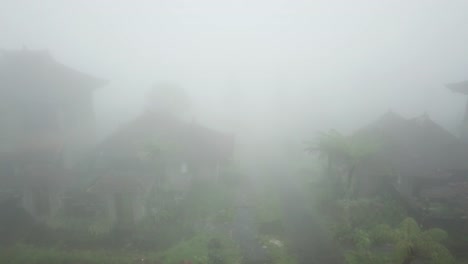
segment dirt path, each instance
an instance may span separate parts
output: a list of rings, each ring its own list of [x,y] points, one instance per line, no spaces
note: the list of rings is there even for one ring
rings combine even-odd
[[[282,203],[284,216],[284,224],[286,236],[292,243],[292,250],[298,258],[299,264],[321,264],[325,263],[330,264],[335,264],[343,263],[340,252],[332,242],[329,230],[324,226],[317,212],[310,211],[309,204],[302,191],[294,187],[288,186],[288,184],[281,184]]]
[[[260,244],[257,239],[258,232],[255,220],[255,211],[253,199],[251,197],[251,187],[245,187],[238,195],[236,201],[236,209],[233,224],[233,237],[238,243],[243,256],[243,263],[248,264],[253,264],[268,263],[268,256],[264,248]]]
[[[297,258],[299,264],[339,264],[344,263],[341,250],[332,242],[332,234],[321,218],[319,212],[312,206],[312,202],[307,194],[309,190],[299,181],[295,180],[290,177],[292,170],[285,167],[278,166],[276,167],[272,166],[269,174],[277,183],[277,188],[281,203],[281,207],[283,215],[283,224],[286,238],[291,242],[291,251]]]
[[[283,219],[284,236],[291,244],[290,252],[295,255],[299,264],[340,264],[344,263],[342,252],[338,246],[333,243],[332,239],[332,235],[328,227],[322,221],[319,212],[311,206],[312,202],[307,194],[309,190],[303,185],[301,179],[294,179],[293,174],[294,170],[288,162],[292,157],[284,157],[279,150],[275,156],[268,151],[268,155],[259,155],[250,158],[255,161],[249,168],[248,173],[251,174],[251,182],[246,189],[246,195],[239,200],[248,206],[244,209],[238,208],[236,221],[239,231],[238,235],[244,238],[247,244],[245,244],[245,251],[248,252],[248,248],[256,248],[253,242],[247,242],[255,239],[258,230],[246,230],[251,226],[255,226],[254,217],[254,213],[249,206],[249,191],[255,194],[255,190],[260,190],[266,184],[276,186],[272,192],[279,198]]]

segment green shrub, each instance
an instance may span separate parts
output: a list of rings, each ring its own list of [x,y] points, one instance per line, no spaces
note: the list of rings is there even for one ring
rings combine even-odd
[[[337,241],[343,244],[345,244],[352,243],[354,239],[353,240],[354,231],[353,227],[350,224],[346,223],[333,223],[335,224],[331,224],[331,230],[333,234],[333,238]]]
[[[372,199],[365,199],[351,200],[347,199],[339,201],[337,205],[338,207],[338,215],[341,215],[342,220],[348,223],[353,227],[357,227],[366,229],[381,223],[386,223],[393,225],[398,223],[403,220],[406,214],[403,208],[396,203],[396,201],[382,198],[376,198]]]
[[[393,229],[389,226],[384,224],[379,224],[372,228],[369,233],[373,242],[373,243],[378,244],[392,243],[396,241],[397,238],[395,233]]]
[[[422,235],[425,239],[430,239],[439,242],[443,242],[447,240],[448,238],[448,233],[443,230],[439,228],[434,228],[424,232]]]
[[[448,249],[440,243],[447,238],[447,233],[441,229],[432,229],[424,231],[422,230],[414,219],[410,218],[406,218],[395,231],[396,235],[396,260],[403,261],[412,255],[428,259],[433,264],[448,264],[456,262]]]
[[[363,230],[358,229],[354,231],[353,238],[354,244],[358,250],[365,250],[370,248],[371,244],[371,239],[368,233]]]
[[[15,245],[17,246],[2,249],[0,252],[0,263],[5,264],[120,264],[135,263],[135,260],[138,259],[138,255],[134,254],[126,254],[104,251],[67,251],[54,248],[43,248],[26,245]]]
[[[422,230],[416,221],[411,218],[405,218],[397,228],[393,229],[386,225],[377,225],[368,232],[359,229],[354,232],[354,244],[356,249],[348,252],[346,256],[347,262],[351,264],[358,263],[394,263],[398,264],[405,263],[409,260],[418,258],[423,259],[432,264],[451,264],[456,262],[449,251],[441,242],[447,239],[447,233],[441,229]],[[393,244],[392,251],[388,253],[377,253],[372,250],[374,247],[383,244]]]
[[[371,251],[367,250],[356,250],[354,251],[348,251],[345,255],[345,259],[346,263],[351,264],[395,264],[389,256],[384,256],[386,255],[372,253]]]
[[[159,260],[166,264],[178,264],[184,261],[192,261],[192,263],[213,263],[215,258],[216,260],[222,259],[222,263],[229,264],[239,263],[241,258],[237,245],[228,237],[219,235],[207,235],[203,234],[201,235],[197,235],[187,240],[182,241],[164,252],[158,253],[151,257]],[[214,240],[219,242],[219,247],[212,246]]]

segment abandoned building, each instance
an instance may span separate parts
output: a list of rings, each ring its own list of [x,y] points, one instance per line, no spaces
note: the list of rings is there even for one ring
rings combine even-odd
[[[96,154],[96,179],[92,184],[91,190],[101,194],[107,205],[109,216],[115,221],[119,221],[125,224],[132,224],[145,215],[144,201],[149,193],[158,187],[166,187],[182,195],[190,188],[192,181],[198,179],[202,180],[217,181],[222,169],[230,162],[233,152],[233,137],[195,123],[184,121],[174,116],[147,111],[112,134],[97,147]]]
[[[460,126],[460,138],[466,142],[468,142],[468,100],[465,106],[465,111]],[[452,92],[457,93],[464,95],[468,95],[468,81],[461,81],[463,82],[451,83],[446,85],[448,89],[450,89]]]
[[[73,166],[94,143],[94,129],[95,123],[93,105],[93,91],[106,84],[106,81],[96,78],[64,65],[55,60],[46,50],[23,50],[2,51],[0,55],[0,119],[2,123],[0,135],[0,177],[3,184],[2,189],[2,194],[14,192],[19,196],[26,211],[37,219],[43,219],[48,217],[56,211],[60,204],[60,193]]]
[[[391,184],[397,192],[401,194],[409,203],[421,209],[428,210],[435,217],[457,217],[461,218],[468,217],[468,208],[463,208],[468,202],[468,161],[468,145],[433,121],[426,115],[410,119],[406,119],[395,113],[389,112],[377,121],[359,130],[354,136],[364,136],[381,144],[377,152],[371,158],[371,162],[364,162],[356,172],[360,175],[358,185],[363,196],[380,191],[378,184],[380,179],[388,179],[384,184]],[[438,216],[435,207],[444,205],[454,211],[452,215]]]

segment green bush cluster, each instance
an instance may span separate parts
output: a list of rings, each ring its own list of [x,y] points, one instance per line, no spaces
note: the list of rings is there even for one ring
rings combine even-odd
[[[341,200],[337,202],[338,212],[343,221],[354,227],[364,228],[368,228],[380,223],[388,223],[392,225],[396,225],[404,219],[407,214],[403,208],[397,204],[394,200],[385,198],[372,198],[374,199]]]
[[[330,219],[329,224],[335,239],[343,244],[355,243],[354,242],[357,230],[367,230],[381,223],[387,223],[391,225],[396,225],[404,219],[406,214],[405,210],[394,201],[390,199],[378,198],[372,198],[374,199],[343,200],[339,200],[329,205],[327,215]]]
[[[49,248],[35,247],[28,245],[20,245],[8,248],[4,248],[0,250],[0,263],[5,264],[122,264],[139,263],[136,262],[139,258],[137,254],[131,254],[127,253],[125,254],[107,251],[87,250],[79,250],[68,251],[55,248]]]
[[[187,240],[182,241],[165,251],[158,253],[150,258],[158,259],[161,263],[168,264],[178,264],[185,261],[189,261],[194,264],[231,264],[240,263],[241,257],[239,249],[236,243],[227,236],[218,235],[199,234]]]
[[[432,264],[452,264],[456,261],[449,251],[442,243],[447,240],[447,232],[437,228],[426,230],[422,230],[416,221],[411,218],[405,218],[396,229],[383,224],[377,225],[368,231],[360,230],[356,230],[353,235],[355,245],[355,249],[350,251],[346,255],[346,259],[349,264],[368,263],[394,263],[398,264],[403,263],[410,263],[411,260],[418,259],[422,259]],[[386,245],[390,250],[387,252],[379,252],[378,248]]]
[[[158,252],[127,250],[67,250],[63,248],[53,247],[40,247],[22,244],[18,244],[15,246],[0,249],[0,263],[5,264],[121,264],[150,263],[179,264],[185,261],[189,261],[194,264],[233,264],[240,263],[241,257],[237,244],[227,236],[210,234],[200,234],[179,242],[165,251]]]

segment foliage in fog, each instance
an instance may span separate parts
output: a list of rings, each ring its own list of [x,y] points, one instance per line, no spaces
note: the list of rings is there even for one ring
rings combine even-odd
[[[418,259],[428,261],[433,264],[446,264],[455,263],[454,258],[448,250],[442,243],[446,241],[448,233],[438,228],[426,230],[422,230],[413,218],[407,218],[400,223],[398,227],[393,229],[387,225],[383,224],[377,225],[369,231],[357,230],[355,236],[356,250],[347,253],[347,260],[349,264],[366,263],[410,263],[414,260]],[[389,248],[388,252],[380,252],[376,249],[380,246]]]
[[[326,171],[327,177],[333,178],[334,183],[338,192],[346,192],[350,195],[353,195],[353,186],[356,168],[365,162],[374,154],[376,154],[380,147],[377,142],[361,137],[347,137],[335,130],[330,130],[332,131],[319,133],[319,134],[315,142],[307,144],[306,151],[313,153],[318,153],[321,157],[325,159],[327,163],[327,167]]]

